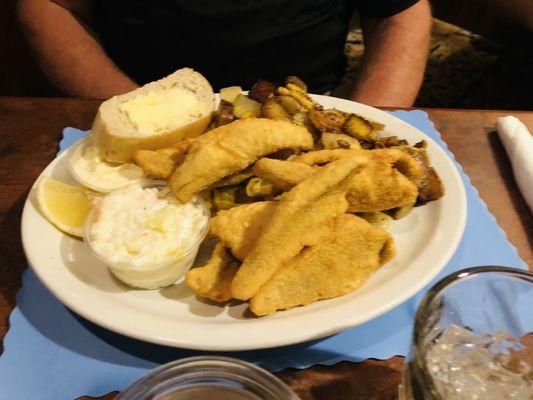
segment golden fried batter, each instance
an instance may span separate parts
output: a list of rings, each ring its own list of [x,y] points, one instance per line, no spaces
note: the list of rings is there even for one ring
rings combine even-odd
[[[277,188],[284,191],[288,191],[294,186],[309,176],[315,173],[316,170],[310,166],[292,161],[287,161],[268,158],[262,158],[255,163],[251,171],[257,176],[273,184]]]
[[[186,284],[198,295],[205,297],[217,302],[224,302],[231,299],[230,285],[239,267],[238,262],[229,255],[225,246],[221,243],[217,243],[213,251],[211,259],[203,266],[194,268],[187,272],[185,279]]]
[[[258,159],[266,155],[285,148],[302,149],[310,149],[313,145],[313,138],[307,129],[285,121],[278,121],[262,118],[247,118],[216,128],[197,138],[189,150],[182,164],[175,170],[170,179],[170,186],[173,192],[180,201],[185,202],[189,201],[193,196],[220,180],[244,169]]]
[[[342,149],[333,149],[331,150],[322,150],[312,151],[296,157],[291,161],[304,164],[311,166],[316,165],[323,165],[339,159],[356,155],[360,152],[358,150]]]
[[[304,247],[315,244],[324,238],[327,234],[334,217],[344,213],[349,208],[346,199],[346,191],[337,190],[339,184],[348,178],[354,169],[361,165],[362,161],[359,157],[346,157],[331,163],[306,179],[283,195],[272,217],[267,223],[261,235],[244,261],[232,284],[232,294],[234,298],[245,300],[253,296],[257,291],[282,265],[300,252]]]
[[[306,249],[275,272],[271,278],[261,287],[251,299],[250,308],[253,313],[259,316],[301,305],[306,305],[322,299],[326,299],[340,296],[355,290],[364,284],[375,270],[391,259],[395,254],[395,250],[393,240],[389,233],[382,229],[372,227],[369,223],[358,217],[348,214],[344,214],[336,219],[333,229],[327,240]]]
[[[245,259],[267,222],[272,216],[278,202],[268,201],[263,202],[256,202],[242,205],[226,210],[220,211],[215,217],[211,219],[209,235],[217,237],[222,242],[231,249],[232,254],[241,261]]]
[[[169,179],[176,166],[182,162],[188,150],[194,139],[188,138],[178,143],[163,149],[155,150],[136,150],[133,156],[134,162],[144,170],[147,175],[153,178],[166,180]]]

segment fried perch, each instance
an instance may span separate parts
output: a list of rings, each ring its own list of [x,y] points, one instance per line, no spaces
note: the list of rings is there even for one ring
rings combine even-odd
[[[309,111],[308,115],[311,122],[316,129],[320,132],[328,132],[341,133],[341,130],[346,121],[348,115],[343,112],[334,109],[321,111],[319,110],[313,110]]]
[[[230,248],[233,255],[240,260],[244,260],[250,251],[256,240],[264,228],[267,222],[272,216],[278,202],[268,201],[245,204],[235,207],[229,210],[219,212],[211,221],[209,235],[216,237],[228,247]]]
[[[309,176],[316,172],[316,169],[310,166],[304,164],[291,161],[278,160],[269,158],[262,158],[255,163],[251,171],[258,177],[273,184],[277,188],[284,191],[288,191],[294,186]]]
[[[422,175],[419,165],[408,155],[397,150],[389,149],[382,150],[363,151],[369,158],[365,166],[354,172],[350,178],[340,186],[348,191],[347,198],[350,204],[349,212],[373,212],[414,205],[418,196],[418,190],[417,185]]]
[[[334,149],[332,150],[322,150],[312,151],[299,156],[295,157],[292,161],[299,163],[306,164],[311,166],[316,165],[323,165],[339,159],[354,155],[353,150],[343,149]]]
[[[217,302],[224,302],[231,299],[231,290],[230,292],[231,283],[239,267],[239,263],[228,254],[227,249],[222,243],[217,243],[214,249],[211,259],[203,266],[191,269],[185,276],[185,283],[199,296],[205,297]]]
[[[219,127],[199,137],[191,146],[184,160],[174,172],[170,179],[170,186],[173,192],[180,201],[187,202],[195,195],[220,180],[244,169],[258,159],[266,155],[285,148],[300,149],[310,149],[313,145],[313,139],[307,129],[292,124],[286,121],[277,121],[261,118],[251,118],[237,121],[230,124]]]
[[[330,164],[309,177],[283,195],[273,215],[266,224],[261,235],[244,261],[232,284],[232,297],[243,300],[247,300],[254,295],[257,291],[282,265],[300,252],[304,247],[315,244],[324,239],[327,234],[333,218],[345,212],[348,208],[345,191],[336,189],[361,163],[360,157],[347,157]]]
[[[357,150],[362,148],[358,140],[348,135],[337,133],[325,132],[321,134],[320,144],[327,150],[340,149],[348,149]]]
[[[182,162],[190,146],[194,141],[194,139],[189,138],[169,147],[157,150],[136,150],[133,156],[134,162],[140,167],[142,168],[147,175],[153,178],[166,180],[169,179],[176,166]]]
[[[278,270],[257,292],[251,299],[250,308],[253,313],[260,316],[297,306],[310,304],[316,301],[340,296],[356,290],[365,283],[373,272],[392,258],[395,254],[393,239],[385,230],[373,227],[364,220],[353,215],[346,214],[338,217],[330,236],[327,240],[305,250]]]
[[[294,159],[294,162],[302,162],[308,165],[321,164],[344,158],[358,158],[365,161],[360,166],[340,187],[347,191],[347,198],[350,204],[349,212],[371,212],[388,210],[394,208],[413,206],[417,200],[418,194],[418,187],[425,173],[418,162],[405,152],[395,149],[385,149],[361,151],[336,149],[338,150],[322,150],[307,153]]]

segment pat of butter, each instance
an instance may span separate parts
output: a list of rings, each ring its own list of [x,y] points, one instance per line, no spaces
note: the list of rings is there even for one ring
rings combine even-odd
[[[173,88],[165,91],[157,92],[152,91],[136,97],[124,103],[119,106],[120,110],[126,114],[130,121],[142,135],[149,135],[153,133],[186,123],[190,120],[200,117],[205,111],[205,107],[196,97],[192,92],[183,89]]]

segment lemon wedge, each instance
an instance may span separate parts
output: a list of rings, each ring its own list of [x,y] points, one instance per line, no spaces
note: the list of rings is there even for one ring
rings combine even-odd
[[[61,230],[67,233],[82,238],[84,225],[88,214],[95,200],[95,196],[85,188],[72,186],[60,181],[47,177],[43,177],[37,184],[36,192],[37,202],[41,212],[51,223]]]

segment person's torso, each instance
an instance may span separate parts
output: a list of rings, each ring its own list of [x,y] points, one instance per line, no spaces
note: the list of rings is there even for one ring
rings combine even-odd
[[[345,64],[343,53],[349,19],[353,11],[344,0],[163,0],[154,1],[134,0],[102,0],[97,2],[95,9],[96,21],[96,30],[107,52],[120,68],[141,84],[160,78],[182,67],[189,66],[204,74],[216,90],[225,86],[238,85],[249,88],[258,78],[280,82],[289,74],[298,75],[308,83],[312,91],[321,92],[330,89],[341,77],[344,72]]]

